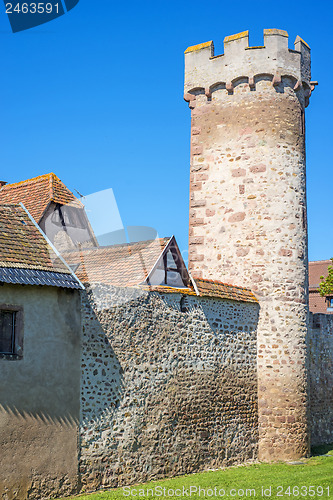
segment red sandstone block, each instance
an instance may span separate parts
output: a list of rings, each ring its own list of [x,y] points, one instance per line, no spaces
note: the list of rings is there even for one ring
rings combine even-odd
[[[209,165],[200,163],[201,164],[195,164],[191,166],[192,173],[193,172],[204,171],[209,169]]]
[[[196,179],[197,181],[201,181],[208,180],[209,177],[208,176],[206,173],[199,173],[197,174],[196,175]]]
[[[230,222],[239,222],[244,220],[245,218],[245,212],[238,212],[231,215],[228,220]]]
[[[192,182],[190,187],[191,191],[198,191],[202,189],[202,183],[200,182]]]
[[[204,244],[204,237],[202,236],[194,236],[190,237],[189,241],[190,245],[195,244],[195,245],[200,244]]]
[[[266,408],[268,407],[268,403],[267,400],[261,399],[259,399],[258,404],[259,407],[262,408]]]
[[[249,252],[249,248],[238,248],[236,252],[236,254],[238,257],[242,257],[246,256]]]
[[[204,219],[202,218],[194,218],[190,220],[190,224],[195,227],[196,226],[204,225]]]
[[[214,216],[216,212],[215,211],[215,210],[210,209],[206,209],[206,216],[211,217],[209,216]]]
[[[192,127],[192,131],[191,129],[192,135],[197,135],[201,133],[201,128],[197,127]]]
[[[280,257],[281,256],[288,257],[292,256],[292,250],[283,248],[281,248],[279,252]]]
[[[246,174],[246,170],[241,168],[236,168],[238,169],[233,169],[231,173],[232,173],[232,177],[238,177],[245,176]]]
[[[192,254],[190,258],[190,261],[193,262],[200,262],[204,260],[204,255],[194,255]]]
[[[192,155],[197,155],[202,154],[203,150],[203,147],[201,146],[193,146],[192,149]]]
[[[201,207],[206,206],[206,200],[196,200],[192,199],[191,204],[190,204],[192,208],[195,207]]]
[[[252,129],[248,127],[245,128],[240,131],[240,135],[247,135],[252,133]]]
[[[258,173],[267,171],[266,170],[266,165],[262,164],[258,164],[250,167],[250,171],[253,173]]]

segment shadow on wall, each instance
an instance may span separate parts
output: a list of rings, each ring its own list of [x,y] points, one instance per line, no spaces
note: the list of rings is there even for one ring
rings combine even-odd
[[[109,421],[112,415],[119,405],[124,392],[124,385],[123,370],[115,353],[111,345],[110,339],[106,334],[106,330],[100,322],[96,312],[90,303],[94,304],[94,297],[90,294],[88,299],[84,300],[83,304],[83,308],[85,320],[83,326],[82,356],[81,401],[81,422],[84,429],[88,425],[92,425],[97,421]],[[97,438],[94,435],[89,441],[93,442]]]
[[[7,418],[11,420],[15,419],[19,419],[23,422],[24,421],[29,422],[33,421],[40,424],[49,424],[53,425],[58,424],[71,427],[79,424],[79,420],[76,414],[74,415],[69,412],[64,411],[62,415],[49,414],[43,411],[27,411],[19,409],[14,406],[4,403],[0,405],[0,413],[5,414]]]
[[[101,292],[101,284],[89,291],[84,301],[84,325],[81,445],[81,483],[86,490],[134,483],[162,477],[192,472],[255,458],[257,453],[258,415],[257,411],[256,334],[259,306],[254,304],[189,297],[181,304],[180,294],[138,293],[129,289],[126,304],[102,309],[94,301],[100,295],[105,306],[107,296],[114,297],[115,288],[104,286],[104,293],[96,293],[96,287]]]

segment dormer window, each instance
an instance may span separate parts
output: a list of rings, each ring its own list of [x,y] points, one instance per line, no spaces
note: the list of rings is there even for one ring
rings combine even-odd
[[[176,288],[187,288],[188,286],[189,279],[187,271],[181,255],[175,241],[172,241],[158,262],[153,271],[149,276],[148,283],[153,286],[166,286]]]
[[[58,226],[67,227],[71,227],[81,229],[86,229],[88,225],[85,219],[82,209],[78,209],[74,207],[57,205],[51,217],[52,223]]]

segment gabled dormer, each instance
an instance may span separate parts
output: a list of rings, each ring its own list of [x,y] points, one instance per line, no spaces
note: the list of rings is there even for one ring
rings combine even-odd
[[[83,205],[55,174],[51,173],[20,182],[11,184],[1,183],[0,192],[0,204],[9,203],[23,203],[23,204],[50,240],[56,247],[60,251],[76,248],[80,246],[93,246],[97,245],[96,239],[85,212]]]
[[[159,285],[180,288],[191,286],[191,281],[185,264],[175,238],[176,237],[172,236],[150,272],[146,280],[147,284],[153,286],[157,286]]]

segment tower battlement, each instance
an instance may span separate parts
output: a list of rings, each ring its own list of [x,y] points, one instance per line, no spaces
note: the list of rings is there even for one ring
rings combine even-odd
[[[192,95],[203,90],[209,98],[215,87],[220,89],[222,84],[230,94],[238,81],[243,82],[246,78],[251,89],[255,89],[256,77],[271,75],[273,85],[279,84],[282,77],[287,76],[293,81],[295,91],[304,88],[306,97],[310,96],[316,82],[311,82],[311,63],[310,48],[306,42],[297,36],[294,44],[295,50],[289,49],[288,44],[288,34],[285,30],[273,29],[264,29],[264,46],[249,47],[249,32],[245,31],[237,34],[225,37],[224,42],[224,55],[214,55],[214,45],[212,41],[189,47],[185,52],[185,100],[192,101]]]

